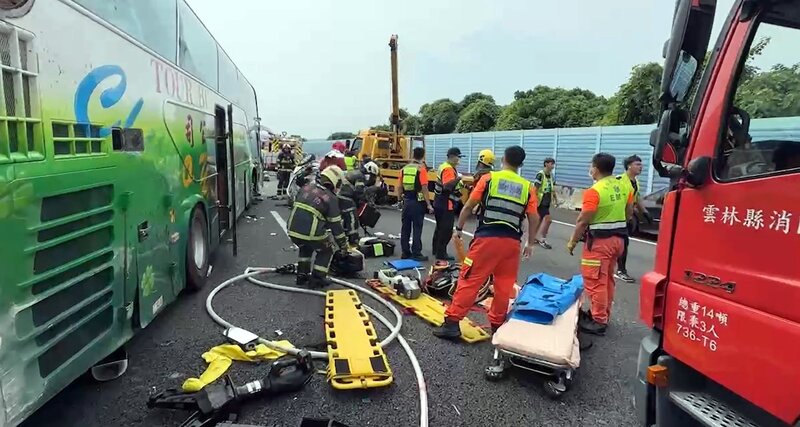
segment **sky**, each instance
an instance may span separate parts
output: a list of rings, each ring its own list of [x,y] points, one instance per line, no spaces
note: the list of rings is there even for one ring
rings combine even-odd
[[[611,96],[627,79],[634,64],[661,60],[662,47],[669,34],[674,4],[671,0],[570,0],[548,1],[514,0],[268,0],[186,0],[256,89],[262,123],[273,129],[312,138],[324,138],[334,131],[355,131],[388,121],[391,105],[389,38],[394,33],[399,35],[399,95],[401,107],[416,114],[422,104],[446,97],[458,102],[467,94],[480,91],[493,96],[499,105],[510,103],[516,90],[527,90],[539,85],[589,89],[600,95]],[[733,0],[719,0],[717,22],[726,15]]]

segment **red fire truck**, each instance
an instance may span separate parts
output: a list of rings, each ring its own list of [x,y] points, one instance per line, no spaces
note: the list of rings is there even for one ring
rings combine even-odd
[[[654,168],[673,184],[664,201],[654,269],[643,277],[640,298],[640,318],[652,331],[641,342],[635,404],[641,426],[800,426],[800,116],[800,0],[736,0],[723,25],[717,44],[708,51],[717,0],[678,0],[670,37],[664,48],[665,65],[661,96],[663,115],[651,138]],[[750,118],[764,118],[752,127]]]

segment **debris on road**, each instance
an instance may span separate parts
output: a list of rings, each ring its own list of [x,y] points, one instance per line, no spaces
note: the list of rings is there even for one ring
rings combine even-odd
[[[270,236],[277,236],[277,233],[273,232],[269,233]]]
[[[453,405],[452,403],[452,406],[456,413],[460,416],[461,414],[459,410],[454,403]]]

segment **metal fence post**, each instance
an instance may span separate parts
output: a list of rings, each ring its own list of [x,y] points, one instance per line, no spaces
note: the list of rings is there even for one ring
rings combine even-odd
[[[600,152],[601,151],[602,139],[602,127],[603,126],[599,127],[598,128],[596,139],[595,154]]]
[[[468,167],[467,172],[472,174],[471,166],[472,168],[473,160],[473,133],[469,133],[469,148]]]
[[[647,162],[648,166],[647,188],[647,192],[648,194],[652,192],[653,191],[654,171],[654,167],[650,163],[652,162]],[[650,149],[649,158],[652,159],[653,155],[653,148],[651,147]]]
[[[523,129],[521,130],[520,131],[520,147],[523,148],[523,152],[524,150],[524,129]],[[521,177],[523,173],[523,167],[520,167],[519,172],[518,172]]]
[[[556,127],[554,136],[553,153],[552,158],[557,160],[556,161],[556,165],[558,165],[557,156],[558,151],[559,135],[559,128],[557,128]],[[553,173],[553,179],[555,180],[557,176],[557,170],[556,168],[556,172]]]

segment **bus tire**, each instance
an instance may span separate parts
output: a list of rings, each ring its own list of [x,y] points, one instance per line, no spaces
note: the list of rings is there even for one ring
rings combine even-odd
[[[201,205],[197,205],[193,210],[190,219],[186,255],[186,289],[191,292],[199,291],[206,283],[210,262],[210,251],[208,227],[205,215]]]

